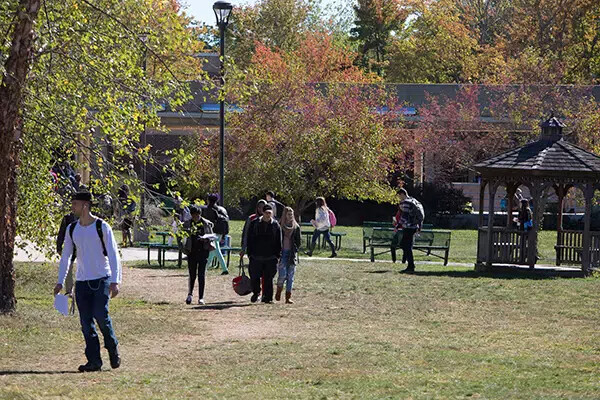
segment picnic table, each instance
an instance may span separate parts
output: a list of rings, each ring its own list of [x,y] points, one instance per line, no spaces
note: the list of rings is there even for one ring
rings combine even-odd
[[[183,258],[182,250],[178,244],[172,245],[167,244],[167,238],[173,234],[171,232],[163,231],[158,231],[151,234],[162,237],[162,243],[152,242],[140,242],[139,245],[147,248],[147,261],[149,266],[151,263],[151,250],[156,248],[157,252],[157,256],[159,267],[164,267],[166,259],[166,250],[178,250],[178,267],[181,267]]]

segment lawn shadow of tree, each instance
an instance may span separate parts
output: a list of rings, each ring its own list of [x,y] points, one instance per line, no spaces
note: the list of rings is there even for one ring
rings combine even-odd
[[[254,304],[248,303],[239,303],[231,301],[225,301],[221,302],[208,303],[204,305],[199,305],[191,309],[196,310],[222,310],[232,308],[236,308],[252,306]]]
[[[580,270],[546,269],[532,269],[515,266],[495,266],[487,271],[475,271],[474,269],[462,270],[417,270],[406,275],[441,277],[464,278],[481,278],[504,279],[508,280],[515,279],[521,279],[538,280],[564,278],[584,278],[585,274]]]

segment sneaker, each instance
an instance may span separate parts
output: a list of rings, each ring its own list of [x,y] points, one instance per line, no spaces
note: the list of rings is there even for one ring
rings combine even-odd
[[[399,272],[404,273],[410,273],[415,272],[415,269],[413,268],[407,268]]]
[[[78,371],[81,372],[93,372],[100,371],[101,369],[101,365],[92,364],[88,362],[88,363],[81,365],[78,367]]]
[[[205,305],[205,303],[204,299],[200,298],[202,299],[198,299],[198,305]]]
[[[113,352],[109,352],[110,364],[112,369],[116,369],[120,367],[121,363],[121,360],[118,348]]]
[[[192,300],[192,295],[188,295],[185,301],[185,302],[187,305],[191,304]]]
[[[335,253],[332,253],[329,257],[329,258],[333,258],[337,257],[337,253],[333,252]]]
[[[311,257],[313,253],[311,252],[313,251],[306,251],[305,254],[310,257]]]
[[[256,303],[259,299],[259,295],[257,294],[253,294],[251,297],[250,301],[253,303]]]
[[[229,275],[229,272],[228,271],[224,271],[220,274],[223,275]]]

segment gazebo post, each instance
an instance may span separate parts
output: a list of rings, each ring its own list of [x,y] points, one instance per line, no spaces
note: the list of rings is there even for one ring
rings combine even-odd
[[[568,191],[569,186],[564,184],[557,184],[553,186],[558,199],[557,229],[556,263],[557,267],[561,265],[563,238],[562,232],[563,228],[563,218],[564,200]]]
[[[594,190],[593,184],[587,183],[584,188],[585,205],[584,228],[582,246],[582,252],[581,256],[582,264],[582,269],[584,274],[588,274],[591,269],[591,224],[592,202]]]
[[[488,221],[487,250],[487,254],[486,263],[488,268],[492,266],[493,242],[493,235],[494,215],[495,197],[497,190],[498,186],[498,182],[489,182],[489,194]]]
[[[478,227],[482,227],[484,223],[484,216],[485,188],[487,184],[487,181],[482,179],[480,185],[479,207],[479,214]]]
[[[476,270],[484,269],[482,257],[483,258],[481,242],[482,233],[482,228],[484,225],[484,216],[485,188],[489,181],[482,179],[480,181],[479,207],[478,226],[478,231],[477,236],[478,238],[477,247]]]
[[[512,225],[513,207],[515,206],[514,201],[514,196],[517,190],[518,184],[514,182],[510,182],[506,184],[507,196],[507,217],[506,226],[509,230]]]

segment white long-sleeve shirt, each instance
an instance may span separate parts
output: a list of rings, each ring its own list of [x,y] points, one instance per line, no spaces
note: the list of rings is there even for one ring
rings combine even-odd
[[[102,226],[103,238],[106,248],[107,256],[104,256],[102,245],[99,235],[96,229],[96,219],[93,223],[87,226],[82,226],[78,220],[72,234],[72,241],[68,226],[65,236],[64,244],[59,265],[58,283],[63,285],[70,266],[70,259],[73,251],[73,240],[75,244],[77,256],[76,258],[77,264],[76,281],[82,281],[93,280],[109,276],[111,283],[121,283],[122,270],[121,263],[112,229],[105,221],[102,221]]]
[[[330,223],[328,210],[324,207],[317,207],[315,211],[315,228],[320,231],[324,231],[330,229],[331,226]]]

